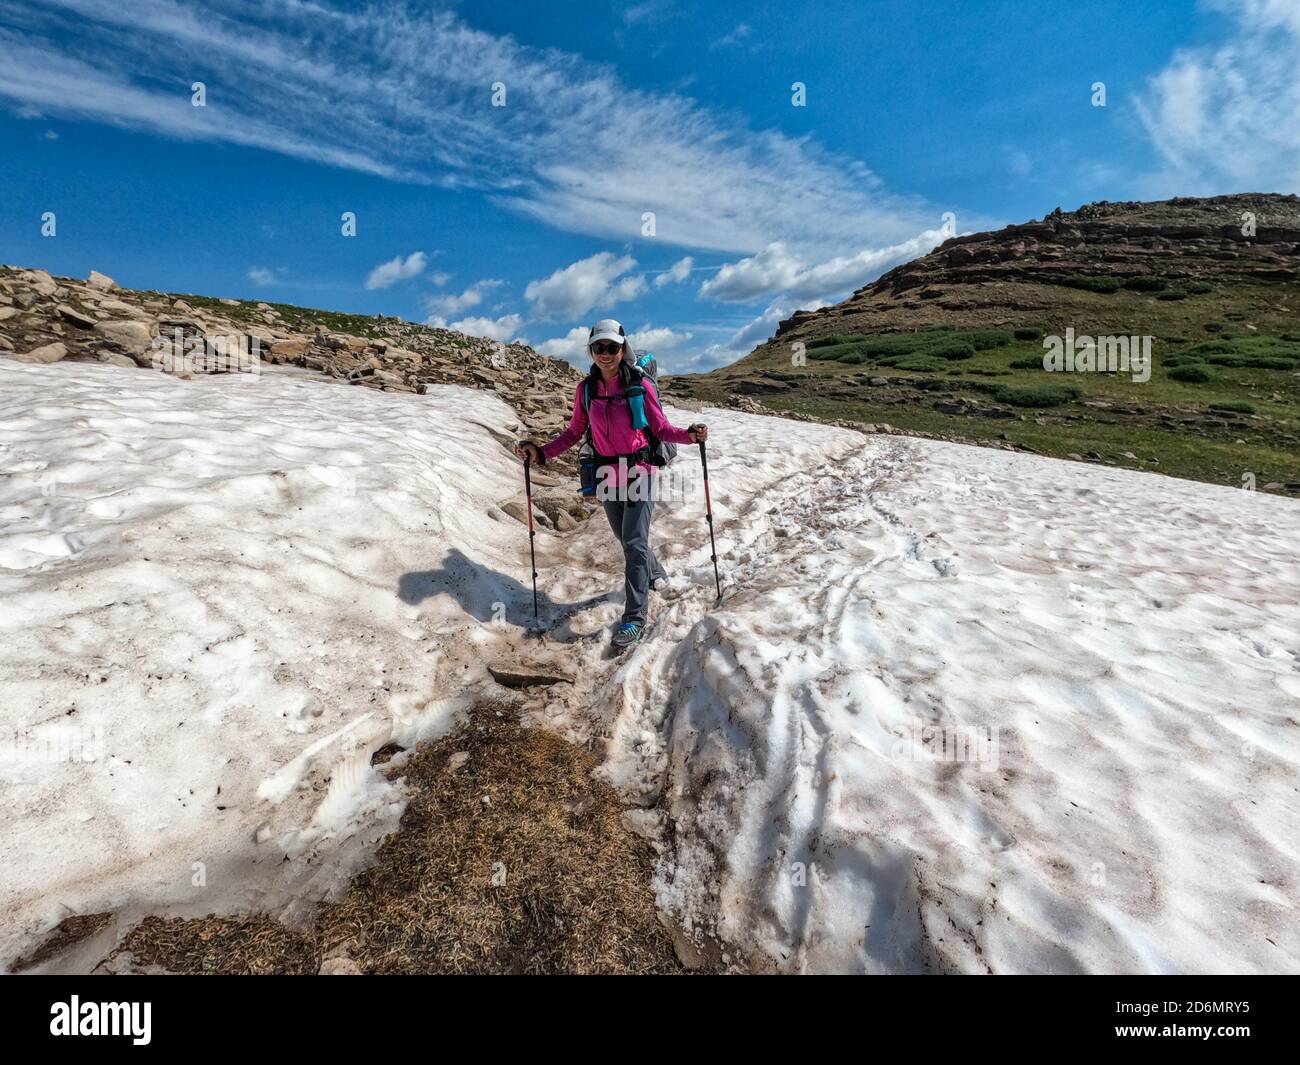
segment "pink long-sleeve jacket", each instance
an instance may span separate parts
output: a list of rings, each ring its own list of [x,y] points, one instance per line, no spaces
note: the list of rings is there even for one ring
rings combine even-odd
[[[650,443],[642,430],[632,428],[629,408],[626,402],[617,399],[597,400],[597,396],[620,397],[623,391],[618,380],[609,382],[601,378],[592,397],[590,422],[593,442],[597,454],[608,456],[633,454]],[[541,447],[543,458],[548,461],[565,452],[584,438],[588,425],[588,413],[583,404],[584,381],[579,382],[574,392],[572,416],[568,427],[556,437]],[[645,388],[644,409],[647,423],[652,432],[662,441],[678,444],[691,444],[692,440],[687,430],[672,425],[667,419],[659,402],[653,381],[647,375],[642,382]],[[640,462],[639,466],[649,470],[654,469],[648,462]]]

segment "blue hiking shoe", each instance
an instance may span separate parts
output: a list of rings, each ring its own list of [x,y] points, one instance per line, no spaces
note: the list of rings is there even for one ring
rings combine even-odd
[[[625,648],[637,642],[643,634],[643,626],[633,622],[623,622],[612,637],[612,644],[617,648]]]

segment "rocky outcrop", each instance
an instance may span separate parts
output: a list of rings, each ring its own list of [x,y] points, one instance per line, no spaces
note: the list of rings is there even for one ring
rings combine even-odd
[[[355,316],[222,298],[181,297],[120,288],[112,278],[93,270],[86,281],[54,277],[45,271],[0,266],[0,355],[28,362],[93,361],[123,368],[161,369],[183,379],[199,374],[247,370],[252,364],[296,366],[354,386],[399,394],[417,394],[436,383],[494,390],[520,414],[519,436],[554,436],[566,423],[578,374],[567,362],[542,356],[525,344],[507,344],[385,316]],[[565,508],[555,508],[541,520],[561,528],[577,517]]]
[[[951,238],[929,254],[892,270],[854,295],[887,290],[898,292],[929,286],[1016,279],[1068,284],[1081,277],[1127,279],[1149,275],[1176,282],[1217,281],[1295,281],[1300,263],[1300,196],[1260,194],[1151,202],[1096,202],[1069,213],[1056,210],[1043,219],[994,231]]]
[[[1296,283],[1300,278],[1300,196],[1272,194],[1243,194],[1205,198],[1179,198],[1155,202],[1096,202],[1067,213],[1058,208],[1042,219],[949,239],[928,254],[893,269],[838,304],[813,311],[798,311],[780,323],[772,341],[790,342],[832,333],[877,332],[921,328],[936,322],[964,322],[973,326],[1029,320],[1042,322],[1042,314],[1069,302],[1071,292],[1085,295],[1126,289],[1141,292],[1144,282],[1178,292],[1195,292],[1198,286],[1235,287]]]

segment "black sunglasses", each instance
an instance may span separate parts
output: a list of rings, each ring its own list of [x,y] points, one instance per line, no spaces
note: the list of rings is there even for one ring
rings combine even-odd
[[[590,345],[590,349],[593,354],[601,355],[604,354],[617,354],[621,349],[622,345],[609,341],[598,341]]]

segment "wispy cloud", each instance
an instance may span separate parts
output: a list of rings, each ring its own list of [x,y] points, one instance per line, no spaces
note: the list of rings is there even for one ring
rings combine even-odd
[[[773,242],[756,255],[723,265],[716,274],[701,285],[700,296],[724,302],[743,303],[779,295],[787,302],[806,300],[818,295],[830,299],[841,297],[878,276],[887,269],[930,251],[951,234],[935,227],[904,241],[884,248],[871,249],[808,264],[782,242]]]
[[[480,305],[489,291],[505,283],[498,279],[483,279],[472,284],[459,294],[449,294],[429,296],[424,301],[425,309],[435,316],[450,316],[459,314]]]
[[[1136,103],[1140,119],[1163,161],[1164,169],[1149,181],[1153,192],[1191,194],[1249,191],[1297,191],[1300,187],[1300,4],[1297,0],[1216,0],[1204,6],[1231,16],[1237,24],[1233,36],[1220,46],[1179,50],[1168,65],[1149,81],[1145,96]]]
[[[689,276],[694,264],[694,259],[690,256],[686,256],[673,263],[670,268],[660,273],[655,279],[655,287],[663,287],[669,284],[676,284],[685,281]]]
[[[725,35],[711,42],[710,48],[713,49],[729,47],[743,44],[752,37],[752,29],[747,23],[740,23]]]
[[[221,140],[398,179],[480,190],[493,201],[562,229],[609,238],[639,239],[643,212],[657,213],[657,239],[674,245],[751,255],[777,240],[798,251],[846,254],[864,244],[887,245],[912,237],[934,213],[916,200],[888,192],[864,163],[827,152],[811,139],[747,128],[743,119],[680,95],[642,91],[623,82],[616,70],[558,50],[534,48],[474,29],[453,13],[396,4],[351,10],[321,2],[276,5],[248,0],[215,0],[201,5],[180,0],[54,0],[20,7],[0,0],[5,21],[21,30],[0,30],[0,98],[44,114],[90,118],[179,138]],[[191,82],[207,83],[207,107],[191,107]],[[493,81],[507,86],[506,107],[492,107]],[[159,56],[184,56],[184,73],[159,63]]]

